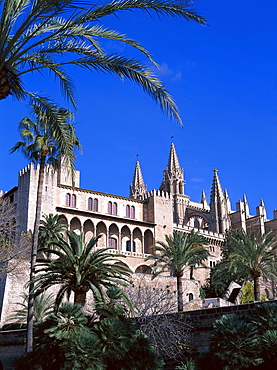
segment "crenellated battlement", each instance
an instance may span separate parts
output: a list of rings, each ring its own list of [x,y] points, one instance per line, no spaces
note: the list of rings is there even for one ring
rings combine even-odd
[[[201,229],[195,228],[188,225],[183,225],[185,226],[174,226],[174,229],[181,231],[185,231],[190,232],[193,230],[194,232],[198,232],[202,235],[208,237],[213,237],[218,238],[223,240],[225,239],[225,235],[221,233],[217,233],[212,231]]]
[[[31,163],[29,164],[21,170],[19,172],[19,177],[21,177],[25,175],[27,173],[31,172],[32,169],[34,169],[34,165],[35,164]]]
[[[155,197],[154,196],[163,198],[168,199],[173,199],[172,195],[170,193],[160,190],[152,189],[154,190],[152,190],[148,192],[144,195],[143,200],[147,200],[151,197]]]

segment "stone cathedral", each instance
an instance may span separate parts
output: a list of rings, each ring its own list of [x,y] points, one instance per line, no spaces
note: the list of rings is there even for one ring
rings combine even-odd
[[[111,251],[119,252],[126,256],[122,261],[137,275],[147,275],[151,274],[150,262],[145,262],[145,257],[151,253],[151,247],[158,241],[164,241],[164,237],[176,230],[188,233],[193,229],[203,235],[208,242],[207,247],[212,255],[207,262],[208,267],[213,267],[220,259],[221,247],[224,242],[224,232],[230,228],[241,228],[246,229],[253,227],[262,233],[267,230],[277,230],[277,210],[272,221],[267,219],[265,207],[262,200],[256,210],[256,215],[250,215],[246,196],[236,204],[236,210],[231,210],[231,205],[227,192],[222,189],[217,170],[215,168],[211,188],[210,200],[208,204],[204,191],[200,203],[192,201],[189,195],[185,195],[185,186],[184,172],[179,162],[174,144],[171,144],[169,156],[167,165],[163,172],[163,179],[159,189],[147,192],[139,161],[136,162],[133,178],[130,187],[130,196],[126,197],[80,188],[80,174],[76,170],[74,190],[71,185],[71,179],[66,168],[62,166],[59,171],[54,171],[50,165],[46,167],[43,195],[42,214],[59,214],[63,221],[72,230],[78,233],[83,232],[87,241],[93,236],[102,235],[98,247],[112,247]],[[17,225],[18,231],[25,231],[32,230],[34,221],[38,173],[38,169],[31,164],[19,172],[18,185],[3,195],[16,205],[17,211]],[[28,278],[28,267],[22,276],[2,277],[0,291],[1,325],[5,321],[8,309],[14,303],[18,303],[23,286]],[[199,288],[205,281],[209,273],[209,269],[195,269],[194,280],[189,280],[189,269],[184,275],[184,299],[185,303],[199,298]],[[164,277],[173,290],[175,282],[171,277]]]

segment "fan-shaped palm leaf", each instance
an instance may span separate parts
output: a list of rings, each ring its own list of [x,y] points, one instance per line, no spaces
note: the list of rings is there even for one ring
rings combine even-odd
[[[178,307],[178,311],[183,311],[183,302],[182,279],[185,268],[188,266],[199,264],[209,256],[209,252],[200,245],[195,245],[196,239],[196,235],[192,233],[188,235],[178,231],[173,231],[173,235],[167,235],[165,238],[167,242],[158,242],[157,245],[152,247],[155,252],[156,253],[146,258],[146,260],[154,260],[153,268],[154,272],[154,277],[161,273],[169,270],[177,279]]]
[[[252,229],[249,235],[245,232],[242,231],[241,235],[234,239],[234,244],[232,252],[230,253],[228,261],[230,269],[236,268],[238,270],[244,270],[247,274],[249,279],[253,279],[254,285],[254,292],[255,300],[260,300],[260,277],[269,278],[277,276],[276,258],[277,246],[277,240],[270,230],[258,237]]]
[[[78,235],[72,231],[68,231],[67,234],[69,241],[61,240],[56,240],[52,241],[50,246],[42,249],[43,252],[53,255],[54,258],[42,258],[38,259],[37,272],[38,276],[34,280],[36,284],[36,290],[37,294],[54,285],[59,285],[59,289],[56,300],[57,307],[65,295],[69,296],[74,291],[74,302],[84,306],[87,292],[91,290],[96,299],[103,296],[103,288],[106,289],[114,285],[126,285],[130,274],[129,269],[115,263],[120,261],[116,258],[123,255],[108,253],[109,248],[95,249],[99,237],[94,237],[86,244],[84,240],[84,234]],[[57,246],[58,250],[54,249],[53,246]]]
[[[140,9],[148,14],[155,13],[159,16],[179,17],[205,25],[205,20],[192,9],[191,2],[187,0],[180,1],[166,0],[112,0],[105,4],[89,5],[86,1],[70,0],[3,0],[0,4],[0,99],[4,99],[10,94],[15,95],[19,100],[29,96],[33,99],[38,99],[43,103],[37,94],[27,91],[23,84],[22,76],[28,72],[49,70],[60,82],[62,90],[75,107],[75,92],[73,82],[63,67],[74,65],[102,72],[116,74],[121,78],[125,77],[136,82],[159,103],[162,109],[172,117],[181,122],[177,107],[165,88],[163,83],[156,78],[145,65],[139,61],[118,55],[110,55],[104,51],[101,41],[107,39],[122,42],[134,48],[144,55],[157,66],[150,52],[138,42],[117,31],[111,30],[101,24],[102,18],[111,14],[116,15],[124,11]]]

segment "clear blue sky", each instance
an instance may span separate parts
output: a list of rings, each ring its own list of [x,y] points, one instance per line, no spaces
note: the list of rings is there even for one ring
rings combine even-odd
[[[129,194],[129,187],[133,174],[137,153],[141,164],[144,178],[149,190],[159,187],[162,179],[162,171],[166,167],[172,135],[180,162],[185,171],[186,186],[185,191],[193,201],[200,201],[202,188],[209,198],[214,166],[218,169],[223,188],[227,189],[234,209],[239,198],[246,194],[250,205],[250,213],[255,214],[255,208],[263,197],[267,211],[267,216],[271,218],[273,209],[277,207],[277,54],[276,50],[277,32],[276,24],[277,4],[275,0],[269,0],[265,3],[256,0],[237,3],[227,0],[200,0],[195,3],[195,9],[208,20],[210,27],[205,27],[178,19],[150,17],[141,12],[123,13],[118,17],[103,18],[104,25],[118,30],[139,41],[150,50],[164,71],[158,75],[164,81],[179,107],[184,124],[184,128],[169,120],[150,97],[143,93],[139,87],[128,81],[120,81],[118,77],[94,73],[77,69],[72,70],[78,93],[78,110],[75,115],[76,129],[83,146],[83,154],[78,154],[76,166],[81,172],[81,187],[125,196]],[[17,129],[19,120],[28,114],[28,106],[11,98],[0,102],[1,124],[0,189],[6,191],[17,184],[17,172],[28,163],[19,153],[10,155],[9,150],[19,138]],[[48,76],[42,77],[34,75],[25,80],[29,90],[41,90],[50,95],[59,105],[70,107],[61,97],[58,84],[50,83]],[[135,53],[121,45],[112,45],[108,43],[105,48],[112,53],[120,52],[131,56]]]

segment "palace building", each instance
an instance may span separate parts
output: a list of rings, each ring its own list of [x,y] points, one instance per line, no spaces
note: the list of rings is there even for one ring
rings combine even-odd
[[[187,233],[193,229],[205,237],[208,242],[207,247],[211,254],[207,262],[208,267],[213,267],[220,260],[221,252],[221,247],[224,243],[225,231],[231,228],[242,228],[246,230],[252,227],[262,233],[267,230],[277,230],[277,212],[274,211],[274,220],[267,219],[265,207],[262,200],[256,211],[256,215],[249,215],[249,207],[245,196],[236,205],[236,210],[231,210],[231,205],[227,192],[222,189],[217,170],[214,171],[209,204],[203,190],[201,202],[193,202],[185,192],[185,185],[184,172],[179,162],[174,144],[171,144],[167,166],[163,172],[163,178],[159,190],[147,191],[139,162],[136,162],[133,178],[130,187],[130,196],[126,197],[84,189],[80,185],[80,173],[76,171],[74,189],[71,185],[72,180],[67,169],[63,165],[59,171],[55,171],[50,165],[46,165],[43,195],[42,214],[59,214],[63,221],[69,228],[77,233],[83,232],[87,241],[93,236],[102,235],[98,243],[98,247],[112,247],[112,251],[119,252],[126,257],[121,260],[136,274],[151,274],[150,262],[145,262],[145,258],[151,253],[151,247],[158,241],[164,241],[165,236],[177,230]],[[18,231],[27,231],[33,229],[35,215],[38,169],[32,163],[19,172],[18,185],[3,195],[16,205],[17,211],[17,218],[16,222]],[[24,277],[18,279],[6,277],[1,279],[0,294],[0,308],[2,300],[2,325],[6,315],[5,308],[18,301],[23,284],[23,280],[27,281],[26,270]],[[209,273],[209,269],[195,269],[194,280],[189,280],[189,268],[184,277],[185,285],[184,300],[189,301],[199,298],[199,288],[205,281]]]

